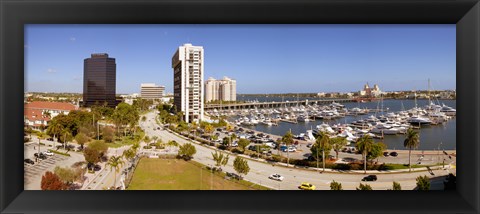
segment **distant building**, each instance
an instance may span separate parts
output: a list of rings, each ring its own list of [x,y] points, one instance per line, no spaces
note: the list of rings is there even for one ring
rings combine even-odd
[[[363,90],[359,91],[359,96],[372,97],[379,97],[382,93],[382,92],[377,84],[375,84],[373,88],[370,87],[368,83],[366,85],[365,83]]]
[[[142,84],[141,85],[141,98],[144,99],[160,99],[164,96],[165,86],[156,85],[153,83],[144,83]]]
[[[217,80],[211,77],[205,82],[205,101],[207,102],[216,100],[229,101],[236,101],[236,80],[226,77],[225,77],[221,80]]]
[[[84,59],[84,75],[83,98],[83,106],[88,107],[92,106],[96,104],[100,104],[107,103],[107,106],[111,107],[115,107],[118,103],[116,99],[116,65],[115,58],[109,58],[107,53],[102,53],[100,54],[91,54],[91,58]]]
[[[325,93],[323,92],[321,92],[316,94],[318,95],[316,96],[321,97],[325,97]]]
[[[26,126],[31,128],[38,129],[42,126],[46,128],[50,120],[60,114],[65,114],[66,116],[69,112],[74,110],[78,110],[78,107],[72,104],[63,102],[55,102],[37,101],[32,102],[24,104],[24,121]]]
[[[185,44],[179,47],[172,58],[172,66],[174,73],[174,104],[178,112],[179,111],[183,111],[185,121],[188,122],[204,120],[204,87],[203,89],[204,82],[204,51],[202,46],[192,46],[192,44]]]

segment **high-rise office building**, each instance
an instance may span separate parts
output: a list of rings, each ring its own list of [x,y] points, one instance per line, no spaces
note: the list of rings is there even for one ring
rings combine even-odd
[[[141,98],[144,99],[162,99],[165,90],[165,86],[156,85],[153,83],[142,83],[141,86]]]
[[[206,81],[205,86],[205,100],[206,102],[218,100],[227,101],[236,101],[236,80],[226,77],[225,77],[221,80],[217,80],[211,77]]]
[[[110,107],[115,107],[117,103],[115,93],[116,95],[116,65],[115,58],[109,58],[107,53],[100,53],[98,54],[91,54],[91,58],[84,59],[84,75],[83,98],[83,106],[88,107],[97,104],[101,105],[105,103]]]
[[[185,44],[179,47],[172,58],[172,66],[174,73],[174,104],[176,107],[177,111],[183,111],[185,121],[188,122],[203,120],[204,110],[204,91],[203,87],[204,77],[204,54],[203,47],[199,46],[192,46],[192,44]]]

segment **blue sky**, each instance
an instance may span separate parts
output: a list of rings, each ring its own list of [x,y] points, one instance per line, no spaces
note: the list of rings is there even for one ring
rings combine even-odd
[[[427,79],[430,78],[432,89],[456,89],[456,42],[455,25],[25,25],[25,90],[39,92],[83,92],[83,59],[88,58],[93,53],[108,53],[110,57],[116,58],[117,68],[117,93],[139,93],[141,83],[150,82],[166,86],[166,92],[173,91],[173,71],[171,67],[171,59],[178,46],[187,43],[204,47],[204,56],[205,80],[209,77],[220,78],[227,76],[237,80],[237,93],[291,93],[314,92],[347,92],[360,90],[366,82],[379,85],[383,91],[404,90],[422,90],[427,88]]]

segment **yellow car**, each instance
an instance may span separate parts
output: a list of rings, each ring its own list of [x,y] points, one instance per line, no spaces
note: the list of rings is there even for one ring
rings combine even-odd
[[[297,188],[304,190],[315,190],[316,188],[315,186],[309,183],[303,182],[305,183],[303,183]]]

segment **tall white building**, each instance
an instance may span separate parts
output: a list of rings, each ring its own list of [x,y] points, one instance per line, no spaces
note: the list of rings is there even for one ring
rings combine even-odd
[[[228,101],[236,101],[236,80],[226,77],[225,77],[221,80],[217,80],[211,77],[206,81],[205,86],[205,98],[206,102],[217,100]]]
[[[203,120],[204,110],[204,91],[203,87],[204,81],[204,54],[203,47],[199,46],[192,46],[192,44],[185,44],[179,47],[172,59],[172,67],[174,71],[174,104],[176,107],[177,111],[183,111],[185,121],[188,122]]]
[[[144,99],[160,99],[163,97],[165,89],[165,86],[156,85],[153,83],[142,83],[141,86],[141,98]]]

